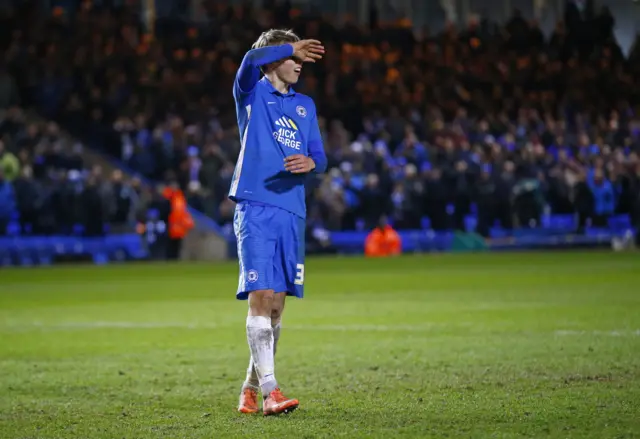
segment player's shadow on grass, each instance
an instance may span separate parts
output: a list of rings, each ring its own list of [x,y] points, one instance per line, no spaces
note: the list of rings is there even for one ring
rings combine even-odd
[[[276,174],[264,180],[266,190],[279,194],[291,191],[298,186],[304,185],[305,178],[304,174],[295,174],[285,171],[281,171]]]

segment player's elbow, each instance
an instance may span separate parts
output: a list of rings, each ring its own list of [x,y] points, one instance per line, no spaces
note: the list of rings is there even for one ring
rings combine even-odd
[[[325,173],[327,168],[326,164],[323,166],[316,166],[316,168],[314,170],[315,173],[320,174]]]
[[[260,57],[259,51],[256,49],[252,49],[252,50],[247,51],[243,59],[242,64],[246,65],[255,66],[258,64]]]
[[[267,57],[268,59],[271,52],[270,47],[264,47],[262,48],[257,48],[249,50],[245,55],[243,62],[246,62],[246,64],[255,67],[259,67],[263,65],[267,62]]]
[[[317,173],[322,173],[326,172],[328,164],[328,162],[326,156],[321,156],[319,157],[311,157],[314,161],[315,165],[314,172]]]
[[[255,52],[255,49],[254,49],[247,52],[244,57],[241,63],[240,67],[238,71],[238,78],[243,82],[253,79],[257,70],[260,66],[260,61],[261,57],[260,54]]]

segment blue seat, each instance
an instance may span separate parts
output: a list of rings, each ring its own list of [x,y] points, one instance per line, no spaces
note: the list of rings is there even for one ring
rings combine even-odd
[[[86,238],[82,240],[82,249],[81,253],[90,255],[93,259],[94,263],[98,265],[102,265],[108,263],[107,247],[105,243],[105,238],[99,237],[93,237],[91,238]]]
[[[116,259],[143,259],[148,257],[148,252],[144,245],[142,238],[136,234],[130,234],[93,238],[72,237],[66,236],[43,237],[21,236],[0,238],[0,265],[18,265],[28,266],[37,264],[42,265],[48,265],[52,263],[55,256],[82,255],[90,255],[95,264],[104,264]]]
[[[609,228],[615,231],[625,231],[632,228],[631,219],[630,215],[626,214],[621,215],[616,215],[608,218],[608,224]]]
[[[464,221],[465,228],[466,232],[471,233],[475,232],[477,228],[478,221],[477,216],[472,214],[473,215],[469,215],[465,216]]]
[[[368,234],[366,231],[354,231],[352,232],[332,232],[330,235],[330,239],[333,245],[344,253],[352,254],[362,252],[364,243]]]
[[[14,265],[14,258],[13,256],[14,252],[14,248],[13,239],[5,237],[1,237],[0,240],[0,266],[10,266]]]
[[[452,215],[455,213],[455,205],[453,204],[447,204],[446,209],[447,214],[451,216]]]
[[[19,221],[14,219],[12,219],[8,224],[6,230],[6,234],[9,236],[19,236],[21,233],[21,226]]]
[[[30,238],[32,247],[34,250],[37,263],[41,265],[48,265],[52,264],[54,251],[53,247],[47,238],[35,237]]]
[[[504,238],[509,236],[509,232],[501,227],[502,226],[495,226],[490,228],[489,232],[489,236],[492,238]]]
[[[589,237],[611,237],[613,236],[612,232],[609,228],[603,227],[587,227],[585,231],[585,235]]]
[[[431,221],[429,217],[427,216],[425,216],[421,218],[421,228],[424,230],[430,230],[431,228]]]
[[[451,249],[453,245],[454,237],[454,233],[450,231],[443,232],[437,232],[433,237],[430,244],[433,250],[440,251],[447,251]]]
[[[575,231],[577,228],[577,223],[576,218],[574,214],[553,214],[548,216],[544,216],[542,219],[542,224],[543,228],[547,229],[551,229],[556,231],[560,233],[569,233]]]
[[[130,258],[138,260],[147,258],[149,254],[140,236],[136,235],[124,235],[123,238],[124,244],[124,248],[127,254]]]
[[[34,266],[37,262],[36,252],[32,242],[31,238],[27,237],[18,237],[17,234],[13,241],[11,250],[14,261],[18,264],[22,266]]]
[[[104,242],[107,247],[107,252],[110,256],[111,259],[117,260],[132,259],[137,260],[146,258],[148,256],[148,252],[144,244],[142,237],[136,234],[123,235],[111,236]]]

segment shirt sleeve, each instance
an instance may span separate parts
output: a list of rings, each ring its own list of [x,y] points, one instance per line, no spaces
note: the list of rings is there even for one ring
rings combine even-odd
[[[314,173],[322,173],[326,171],[328,161],[325,153],[322,139],[316,114],[311,122],[310,133],[308,144],[308,151],[309,155],[313,160],[315,164]]]
[[[260,67],[280,60],[289,57],[293,55],[293,46],[289,44],[274,46],[269,46],[250,50],[245,55],[236,76],[234,87],[234,92],[239,95],[244,95],[252,93],[257,83],[260,79]]]

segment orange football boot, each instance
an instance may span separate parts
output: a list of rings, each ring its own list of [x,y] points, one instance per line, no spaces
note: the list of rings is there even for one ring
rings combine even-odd
[[[238,411],[242,413],[249,414],[257,413],[259,411],[258,402],[258,394],[256,389],[249,387],[243,388],[241,393],[239,402]]]
[[[299,401],[295,399],[289,399],[284,396],[279,388],[277,388],[270,393],[268,397],[264,400],[263,407],[263,412],[265,416],[281,414],[282,413],[288,413],[296,409],[299,405]]]

